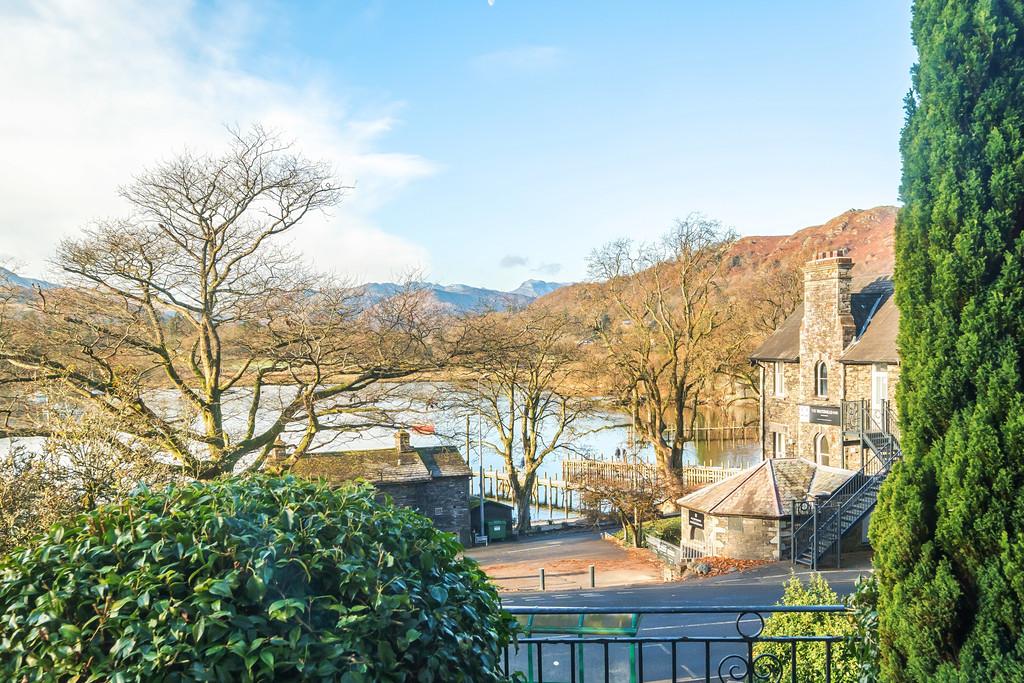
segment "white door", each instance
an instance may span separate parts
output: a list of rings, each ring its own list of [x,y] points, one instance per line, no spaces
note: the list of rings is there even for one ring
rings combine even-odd
[[[886,364],[874,364],[872,371],[872,386],[871,405],[872,429],[876,429],[884,426],[884,414],[886,402],[888,398],[888,372]]]

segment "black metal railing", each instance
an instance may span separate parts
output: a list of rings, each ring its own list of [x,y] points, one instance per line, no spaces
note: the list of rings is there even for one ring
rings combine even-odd
[[[832,681],[838,644],[846,641],[842,622],[853,615],[844,605],[808,606],[771,606],[614,607],[505,607],[524,624],[547,619],[547,625],[528,627],[516,643],[507,647],[502,664],[505,675],[520,672],[529,683],[646,682],[738,681],[778,683],[824,677],[824,681]],[[764,634],[767,618],[782,613],[834,615],[836,634]],[[586,618],[605,615],[632,617],[633,635],[606,635],[600,626],[586,626]],[[559,632],[557,624],[578,623]]]
[[[805,563],[816,569],[818,561],[830,548],[835,548],[838,566],[842,536],[871,509],[877,499],[878,490],[893,465],[901,456],[896,419],[888,400],[873,405],[866,401],[844,401],[841,409],[844,432],[856,434],[867,449],[868,458],[859,470],[829,496],[811,501],[794,501],[791,513],[791,525],[794,530],[789,545],[791,561]]]

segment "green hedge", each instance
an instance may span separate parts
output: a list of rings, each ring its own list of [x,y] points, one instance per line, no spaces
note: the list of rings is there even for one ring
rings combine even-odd
[[[677,514],[670,517],[663,518],[646,524],[644,528],[646,535],[654,536],[664,541],[679,546],[681,534],[681,516]]]
[[[1024,681],[1024,287],[1024,0],[915,0],[911,31],[918,51],[902,138],[902,207],[896,226],[895,296],[899,311],[900,382],[897,389],[903,458],[883,485],[870,531],[878,583],[878,623],[883,681]]]
[[[461,547],[451,535],[438,532],[428,520],[410,510],[376,502],[370,485],[349,485],[338,489],[288,478],[256,477],[170,488],[161,493],[145,492],[51,530],[32,546],[0,559],[0,680],[159,681],[339,680],[344,681],[499,681],[498,658],[512,634],[512,619],[500,610],[497,594],[473,561],[460,558]]]

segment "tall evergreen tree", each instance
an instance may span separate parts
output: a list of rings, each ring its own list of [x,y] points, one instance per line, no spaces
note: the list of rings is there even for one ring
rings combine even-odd
[[[897,223],[896,299],[901,311],[900,343],[903,371],[897,399],[901,411],[904,459],[884,486],[871,531],[880,586],[879,618],[884,680],[1024,681],[1024,337],[1024,0],[915,0],[912,29],[919,55],[902,138],[904,207]]]

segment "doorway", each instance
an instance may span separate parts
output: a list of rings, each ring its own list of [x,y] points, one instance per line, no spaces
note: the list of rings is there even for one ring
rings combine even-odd
[[[885,431],[886,425],[886,409],[888,397],[888,368],[886,364],[874,364],[872,368],[871,415],[871,430],[878,429]]]

